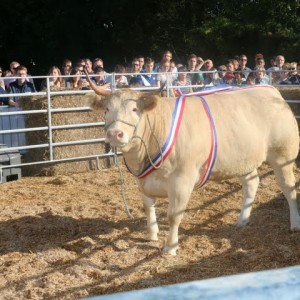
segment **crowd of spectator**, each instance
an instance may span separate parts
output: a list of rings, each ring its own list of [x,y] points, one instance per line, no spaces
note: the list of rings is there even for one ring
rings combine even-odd
[[[19,97],[9,95],[10,94],[33,92],[46,89],[49,84],[51,87],[75,89],[89,89],[89,84],[85,77],[84,68],[88,73],[92,80],[96,85],[112,89],[126,87],[150,87],[173,86],[170,90],[171,95],[186,94],[209,86],[228,85],[280,84],[293,85],[300,84],[300,63],[294,62],[286,62],[283,55],[277,55],[271,59],[268,66],[262,54],[257,54],[254,59],[252,64],[248,62],[248,57],[244,54],[235,57],[230,59],[225,63],[216,67],[211,59],[203,59],[195,54],[190,54],[185,64],[177,64],[173,59],[171,51],[167,50],[163,54],[161,59],[156,63],[152,57],[145,58],[141,55],[137,56],[131,61],[131,66],[116,65],[113,73],[106,73],[103,61],[100,57],[92,60],[88,58],[76,60],[75,64],[69,59],[65,59],[62,63],[61,67],[55,66],[51,66],[48,72],[48,80],[44,79],[39,86],[36,86],[34,80],[28,73],[27,68],[16,61],[11,61],[9,70],[3,70],[0,67],[0,94],[9,94],[4,98],[0,98],[0,104],[4,105],[17,106]],[[163,91],[162,94],[167,93]]]

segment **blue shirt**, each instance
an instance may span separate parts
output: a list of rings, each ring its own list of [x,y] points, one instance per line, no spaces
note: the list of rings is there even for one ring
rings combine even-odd
[[[36,92],[35,88],[33,84],[34,83],[29,82],[26,80],[23,85],[19,85],[17,79],[9,84],[10,93],[32,93]],[[13,97],[13,98],[15,102],[18,102],[19,98],[18,96]]]
[[[5,98],[1,97],[0,100],[0,105],[8,105],[8,97],[3,97]],[[0,94],[6,94],[6,92],[1,86],[0,89]]]
[[[138,76],[139,78],[139,84],[143,85],[144,86],[156,86],[157,84],[157,78],[156,74],[150,74],[145,70],[144,70],[139,73],[142,74]]]

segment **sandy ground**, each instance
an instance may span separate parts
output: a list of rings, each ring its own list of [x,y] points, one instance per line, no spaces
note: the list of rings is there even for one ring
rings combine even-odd
[[[92,296],[215,277],[226,275],[284,267],[300,264],[300,233],[290,233],[288,206],[277,185],[270,169],[266,165],[260,170],[261,182],[251,219],[251,224],[243,228],[235,228],[234,223],[237,219],[241,203],[241,187],[237,180],[216,183],[210,182],[202,189],[193,193],[180,229],[180,248],[176,257],[162,255],[161,251],[168,229],[166,214],[167,202],[164,198],[157,202],[157,213],[161,232],[159,242],[150,242],[145,240],[146,223],[135,179],[124,170],[125,192],[134,220],[129,219],[125,211],[121,193],[120,177],[117,168],[105,169],[88,173],[51,177],[24,177],[20,180],[0,185],[0,299],[77,299]],[[295,172],[298,181],[300,177],[298,168]]]

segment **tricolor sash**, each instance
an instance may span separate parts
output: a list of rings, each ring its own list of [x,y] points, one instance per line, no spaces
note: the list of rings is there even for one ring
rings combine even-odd
[[[160,153],[154,158],[153,163],[154,167],[149,162],[149,164],[137,177],[140,179],[144,178],[155,170],[155,167],[159,166],[162,162],[168,156],[172,149],[176,141],[182,118],[184,110],[186,98],[185,96],[181,96],[176,99],[175,107],[172,116],[171,128],[166,142],[162,148]]]
[[[202,187],[207,181],[210,176],[213,167],[215,162],[217,151],[217,137],[216,130],[213,118],[209,107],[207,103],[203,97],[199,96],[201,100],[204,109],[209,120],[210,127],[211,147],[209,155],[204,171],[200,176],[200,178],[197,184],[196,183],[196,187]]]
[[[141,173],[136,176],[140,179],[144,178],[155,170],[167,157],[171,151],[177,139],[178,134],[185,106],[186,98],[185,96],[181,96],[176,99],[175,106],[172,116],[171,128],[166,142],[162,148],[160,153],[153,159],[152,164],[150,162],[148,165]],[[204,185],[208,179],[210,175],[215,162],[217,151],[217,138],[215,126],[211,112],[207,103],[203,97],[199,96],[205,112],[208,118],[210,126],[211,135],[211,147],[207,162],[204,170],[200,177],[199,182],[194,186],[199,187]],[[131,170],[127,167],[129,171]],[[125,161],[126,167],[127,165]]]

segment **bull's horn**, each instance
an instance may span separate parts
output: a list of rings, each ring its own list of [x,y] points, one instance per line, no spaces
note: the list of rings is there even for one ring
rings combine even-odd
[[[165,86],[166,82],[164,82],[158,89],[149,91],[145,91],[145,93],[159,95],[161,93]]]
[[[166,84],[166,80],[157,91],[159,93],[163,90]]]
[[[97,94],[101,96],[106,96],[112,93],[110,92],[112,91],[107,90],[102,87],[98,86],[94,83],[92,82],[86,69],[87,68],[84,68],[84,72],[86,75],[87,81],[88,81],[90,86],[95,92]]]

